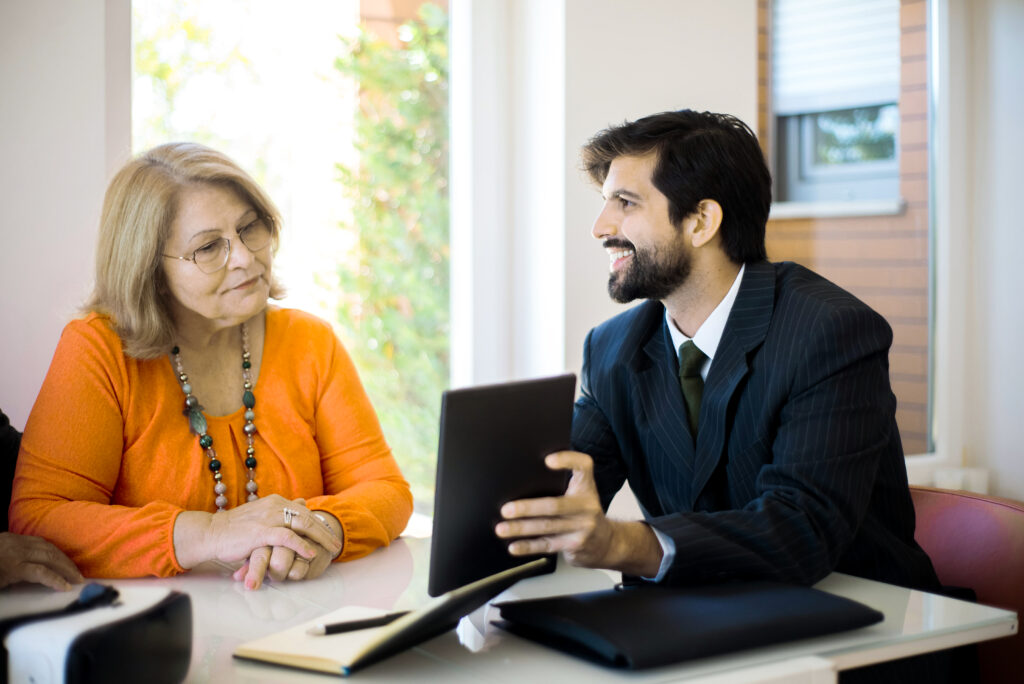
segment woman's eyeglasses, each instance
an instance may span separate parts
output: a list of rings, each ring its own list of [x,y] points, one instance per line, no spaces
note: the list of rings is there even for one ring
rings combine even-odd
[[[190,255],[178,256],[162,254],[163,257],[193,262],[203,273],[212,274],[225,266],[230,256],[231,248],[231,238],[220,237],[200,247]],[[242,244],[252,252],[257,252],[265,248],[270,243],[272,236],[272,231],[266,218],[260,217],[238,230],[238,237]]]

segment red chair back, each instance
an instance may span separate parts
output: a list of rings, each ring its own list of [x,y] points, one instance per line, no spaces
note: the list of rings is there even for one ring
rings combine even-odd
[[[916,540],[929,555],[942,584],[948,586],[968,587],[975,591],[979,603],[1016,611],[1019,617],[1024,614],[1024,503],[1012,500],[967,492],[912,486],[911,491],[916,513]],[[978,647],[982,683],[1021,682],[1024,671],[1024,631],[1013,636],[981,643]]]

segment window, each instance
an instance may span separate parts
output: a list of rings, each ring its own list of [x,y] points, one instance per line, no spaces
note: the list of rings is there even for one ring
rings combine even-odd
[[[924,0],[865,0],[858,2],[775,0],[771,9],[763,5],[759,17],[763,54],[759,75],[767,85],[761,135],[771,142],[770,156],[775,160],[776,201],[767,230],[767,250],[772,261],[793,260],[807,266],[862,299],[888,320],[894,336],[889,355],[891,385],[897,399],[896,417],[906,455],[933,452],[932,315],[929,175],[928,32]]]
[[[897,104],[883,104],[874,106],[780,117],[777,126],[779,149],[777,192],[786,201],[810,202],[894,199],[898,194],[898,140],[899,114]]]
[[[835,1],[777,0],[773,7],[773,103],[777,140],[775,152],[776,200],[806,202],[897,199],[899,193],[899,110],[898,106],[900,61],[899,0],[868,0],[854,4]]]
[[[257,178],[284,215],[282,247],[275,264],[289,293],[282,305],[306,309],[332,322],[356,364],[398,462],[412,486],[418,513],[431,513],[440,395],[449,384],[448,217],[448,72],[447,13],[443,7],[421,1],[375,4],[373,17],[361,16],[358,0],[310,0],[300,3],[240,0],[151,0],[133,3],[133,146],[136,152],[170,140],[195,140],[223,150]],[[395,4],[407,15],[386,14]]]

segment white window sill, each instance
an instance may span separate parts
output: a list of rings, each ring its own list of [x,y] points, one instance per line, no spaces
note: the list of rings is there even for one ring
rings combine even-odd
[[[890,200],[824,201],[826,202],[774,202],[771,206],[769,219],[827,218],[892,215],[903,214],[906,205],[904,200],[899,198]]]

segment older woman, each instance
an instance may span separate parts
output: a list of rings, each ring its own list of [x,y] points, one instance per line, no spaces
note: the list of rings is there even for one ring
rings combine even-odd
[[[271,272],[279,234],[279,215],[264,191],[229,158],[200,144],[176,143],[159,146],[127,164],[110,183],[102,212],[95,288],[84,318],[67,324],[24,432],[12,496],[11,529],[44,537],[65,551],[87,577],[168,576],[212,560],[240,565],[234,577],[257,589],[265,577],[299,580],[320,575],[331,561],[357,558],[397,537],[411,514],[411,493],[390,451],[351,360],[328,324],[306,313],[267,305],[281,291]]]

